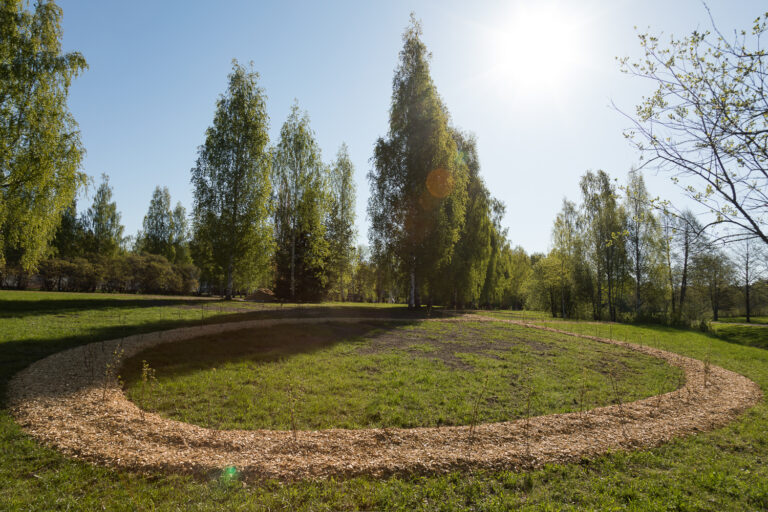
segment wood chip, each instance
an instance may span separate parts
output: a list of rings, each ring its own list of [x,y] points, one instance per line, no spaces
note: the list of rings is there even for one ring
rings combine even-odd
[[[762,392],[756,383],[734,372],[662,350],[614,340],[572,333],[538,325],[472,315],[454,319],[429,321],[499,321],[620,346],[665,360],[685,372],[685,386],[672,392],[624,404],[598,408],[582,413],[557,414],[476,426],[470,436],[470,426],[399,429],[336,429],[296,432],[268,430],[215,430],[171,420],[149,412],[142,413],[113,382],[104,383],[104,370],[115,350],[124,349],[124,359],[158,344],[185,340],[201,336],[244,329],[256,329],[279,324],[378,321],[382,318],[308,318],[260,320],[186,328],[95,343],[54,354],[31,365],[11,379],[8,393],[12,414],[25,431],[39,441],[70,456],[98,464],[144,472],[166,472],[207,475],[233,465],[244,479],[279,479],[284,481],[360,475],[431,474],[463,469],[519,470],[595,457],[610,451],[652,448],[675,438],[722,427],[762,399]]]

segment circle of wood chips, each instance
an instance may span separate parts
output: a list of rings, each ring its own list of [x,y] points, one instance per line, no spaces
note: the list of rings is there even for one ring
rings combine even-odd
[[[576,461],[617,450],[631,450],[657,446],[674,438],[721,427],[761,400],[762,394],[756,383],[732,371],[662,350],[603,338],[575,334],[523,322],[506,322],[573,336],[574,344],[581,338],[617,345],[659,358],[684,370],[685,384],[677,390],[641,400],[577,412],[472,426],[303,431],[249,430],[215,430],[172,420],[141,410],[126,398],[118,383],[103,377],[115,350],[124,350],[124,359],[161,343],[185,340],[204,335],[290,323],[382,321],[378,318],[304,318],[260,320],[190,327],[89,344],[55,354],[38,361],[13,377],[8,387],[12,414],[25,431],[37,440],[70,456],[98,464],[144,472],[166,472],[210,475],[232,466],[243,478],[292,480],[361,475],[379,477],[393,474],[438,473],[464,469],[516,470],[534,468],[544,464]],[[446,321],[501,321],[473,315]]]

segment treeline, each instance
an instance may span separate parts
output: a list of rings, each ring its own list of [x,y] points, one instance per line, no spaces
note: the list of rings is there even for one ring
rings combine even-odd
[[[162,294],[189,294],[197,291],[197,269],[192,265],[174,265],[162,256],[150,254],[123,254],[108,259],[92,260],[77,258],[67,260],[52,258],[40,263],[38,273],[42,289],[51,291],[108,292]]]
[[[527,308],[549,310],[553,316],[617,321],[628,320],[647,320],[686,324],[704,319],[718,319],[722,313],[752,315],[756,309],[764,313],[768,308],[768,289],[764,245],[749,238],[725,246],[710,235],[690,211],[674,214],[661,207],[654,209],[641,173],[636,171],[629,172],[627,185],[618,190],[606,172],[586,172],[580,181],[581,199],[579,204],[566,200],[554,222],[551,251],[545,255],[532,255],[533,271],[525,287]]]
[[[31,12],[17,2],[4,7],[2,55],[17,62],[0,77],[3,92],[0,139],[0,286],[24,287],[35,285],[51,290],[221,294],[227,298],[268,287],[280,301],[348,300],[408,303],[413,309],[425,304],[464,308],[542,308],[564,318],[660,320],[674,323],[719,316],[722,311],[764,312],[767,300],[765,249],[759,206],[751,195],[762,191],[754,179],[735,191],[748,196],[747,210],[733,197],[716,214],[739,227],[743,240],[724,247],[689,212],[675,213],[655,208],[639,172],[631,172],[626,186],[618,188],[604,171],[588,172],[582,177],[580,202],[565,201],[554,223],[550,252],[530,255],[510,243],[502,221],[506,207],[490,193],[481,176],[476,138],[456,127],[430,76],[429,55],[414,16],[405,32],[393,80],[388,133],[375,142],[368,179],[370,184],[368,247],[356,246],[354,168],[344,143],[330,162],[324,161],[307,113],[294,104],[275,142],[269,141],[265,91],[258,86],[259,74],[234,62],[191,172],[194,202],[190,217],[180,203],[172,208],[168,188],[155,188],[140,232],[126,237],[107,176],[96,189],[92,205],[79,216],[75,196],[88,180],[79,169],[84,150],[74,121],[66,106],[69,83],[87,64],[78,53],[61,54],[60,9],[51,2],[36,4]],[[709,202],[714,190],[691,188],[693,198]]]
[[[34,284],[46,290],[92,292],[98,291],[132,293],[188,294],[197,292],[199,271],[190,258],[189,233],[185,210],[179,202],[174,210],[170,210],[170,195],[167,188],[155,190],[141,231],[134,237],[123,237],[124,229],[107,177],[103,175],[103,181],[96,190],[92,204],[82,215],[78,215],[76,200],[64,210],[61,220],[48,249],[49,257],[38,262],[35,270],[26,271],[19,265],[5,265],[1,276],[3,285],[16,288],[25,288]]]

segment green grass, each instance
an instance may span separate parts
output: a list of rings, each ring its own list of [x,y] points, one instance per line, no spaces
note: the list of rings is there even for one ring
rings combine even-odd
[[[6,409],[0,410],[0,510],[479,510],[768,510],[768,407],[762,402],[730,426],[638,452],[612,454],[578,464],[552,465],[531,473],[497,472],[459,472],[434,476],[401,476],[378,480],[359,478],[315,482],[243,484],[222,474],[219,478],[201,479],[179,476],[141,475],[101,468],[67,458],[34,442],[14,423]],[[154,298],[0,292],[0,384],[4,389],[11,375],[39,358],[62,349],[96,339],[199,322],[200,310],[184,309],[184,304],[171,300],[158,304]],[[696,332],[656,326],[613,326],[616,335],[702,359],[709,354],[713,363],[744,374],[768,390],[768,351]],[[258,306],[256,312],[212,312],[205,322],[280,314],[279,308]],[[397,314],[399,309],[344,308],[347,314]],[[332,314],[339,309],[317,307],[298,310],[301,315]],[[594,328],[571,323],[572,329]],[[59,299],[67,309],[56,307]],[[170,320],[177,313],[183,318]]]
[[[723,339],[734,343],[738,343],[743,345],[756,347],[764,349],[768,349],[768,327],[760,325],[753,326],[720,324],[713,324],[713,330],[716,335]]]
[[[415,322],[408,326],[375,322],[353,324],[288,325],[211,336],[158,346],[127,361],[125,376],[129,396],[143,408],[183,421],[221,429],[290,429],[292,412],[297,429],[441,426],[510,420],[525,417],[528,386],[533,390],[532,415],[566,412],[611,404],[616,400],[609,378],[615,377],[622,401],[630,401],[676,389],[681,372],[657,359],[615,346],[498,323]],[[156,371],[157,383],[150,386],[139,377],[144,360]],[[583,404],[580,397],[582,387],[589,390]],[[478,403],[477,418],[472,412]]]
[[[725,318],[721,317],[718,322],[729,323],[746,323],[746,316],[741,316],[739,317],[727,317]],[[753,316],[749,318],[751,323],[760,324],[768,324],[768,316]]]

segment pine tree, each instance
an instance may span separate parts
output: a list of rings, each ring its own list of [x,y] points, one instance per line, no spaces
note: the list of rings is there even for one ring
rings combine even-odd
[[[115,255],[122,245],[124,228],[121,223],[121,216],[117,209],[116,204],[112,199],[112,189],[109,184],[109,177],[103,173],[102,182],[96,192],[92,206],[86,211],[85,222],[89,241],[88,245],[91,253],[101,257],[110,257]]]
[[[257,86],[258,73],[244,69],[234,60],[232,71],[229,75],[227,91],[219,98],[212,126],[207,129],[205,143],[199,148],[196,166],[191,171],[194,190],[194,204],[193,217],[197,263],[210,281],[224,280],[225,298],[231,299],[236,280],[239,286],[250,287],[266,273],[269,265],[271,245],[271,228],[269,224],[269,199],[271,192],[269,155],[267,150],[268,138],[268,119],[263,90]]]
[[[139,249],[148,253],[161,255],[170,261],[174,261],[174,248],[172,244],[172,237],[173,221],[170,207],[171,201],[170,194],[166,186],[161,189],[158,185],[153,193],[147,213],[143,220],[143,231],[137,241]]]
[[[55,233],[51,246],[55,255],[60,258],[72,258],[82,256],[86,251],[86,235],[83,220],[78,217],[77,212],[77,200],[73,199],[71,203],[64,211],[62,215],[60,224]]]

